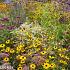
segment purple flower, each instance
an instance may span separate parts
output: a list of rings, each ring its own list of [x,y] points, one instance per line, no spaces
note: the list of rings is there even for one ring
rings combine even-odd
[[[4,57],[4,56],[8,57],[10,55],[6,53],[0,53],[0,57]]]
[[[65,3],[69,5],[70,5],[70,0],[69,0]]]
[[[1,20],[0,18],[0,21],[4,21],[3,17]]]
[[[9,18],[5,17],[1,20],[5,21],[9,21]]]
[[[7,28],[8,30],[12,30],[15,29],[15,26],[8,26]]]
[[[0,24],[0,30],[4,29],[6,27],[4,25]]]
[[[29,67],[26,65],[24,65],[23,70],[29,70]]]
[[[20,16],[15,17],[18,18],[20,18]]]

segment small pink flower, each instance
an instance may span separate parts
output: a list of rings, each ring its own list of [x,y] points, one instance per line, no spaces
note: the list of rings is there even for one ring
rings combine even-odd
[[[9,21],[9,18],[6,17],[2,19],[6,20],[4,21]]]
[[[5,26],[0,24],[0,30],[4,29],[5,27]]]
[[[29,70],[29,67],[26,65],[24,65],[23,70]]]
[[[8,30],[12,30],[16,28],[15,26],[8,26],[7,28]]]
[[[0,53],[0,57],[4,57],[4,56],[8,57],[10,55],[6,53]]]

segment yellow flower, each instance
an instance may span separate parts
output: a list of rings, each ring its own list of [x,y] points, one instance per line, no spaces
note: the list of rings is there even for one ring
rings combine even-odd
[[[60,48],[57,50],[61,52],[63,50]]]
[[[63,64],[67,64],[67,62],[65,61],[63,61]]]
[[[62,60],[59,60],[60,63],[67,64],[67,62]]]
[[[54,39],[54,36],[53,36],[51,37],[50,38],[50,39]]]
[[[25,32],[25,30],[24,29],[20,29],[19,32]]]
[[[52,68],[56,67],[57,66],[53,63],[51,63],[50,66]]]
[[[27,35],[30,37],[28,38],[32,38],[32,34]]]
[[[66,57],[64,55],[60,54],[58,55],[63,58],[64,57]]]
[[[21,64],[25,63],[25,60],[23,58],[20,62]]]
[[[21,61],[22,59],[25,60],[26,60],[26,57],[24,56],[20,56]]]
[[[62,51],[66,51],[68,49],[64,48],[63,47]]]
[[[9,52],[10,51],[10,47],[7,47],[5,51],[5,52]]]
[[[4,48],[5,46],[5,44],[0,44],[0,48]]]
[[[18,67],[17,70],[23,70],[23,68],[22,67]]]
[[[17,51],[21,51],[22,48],[21,47],[17,47],[16,49]]]
[[[9,60],[9,58],[5,57],[4,60],[6,62],[10,61]]]
[[[34,45],[30,45],[29,48],[32,48],[33,46]]]
[[[55,45],[53,48],[54,50],[58,49]]]
[[[56,57],[52,56],[49,56],[50,59],[54,59]]]
[[[47,54],[46,53],[46,51],[39,52],[43,55]]]
[[[60,63],[63,63],[63,60],[59,60]]]
[[[36,48],[37,53],[40,49],[41,48]]]
[[[34,64],[30,64],[30,68],[33,69],[37,68],[36,67],[36,65]]]
[[[48,69],[50,66],[50,64],[49,63],[45,63],[42,65],[44,69]]]
[[[33,52],[29,52],[28,54],[29,56],[32,55]]]
[[[22,44],[19,45],[20,49],[21,48],[25,46]]]
[[[29,35],[29,33],[27,32],[24,33],[27,35]]]
[[[16,51],[14,49],[10,49],[10,53],[14,53]]]
[[[9,44],[10,42],[10,40],[8,40],[7,39],[6,44]]]
[[[36,45],[36,47],[40,46],[42,44],[39,43],[34,44]]]
[[[4,47],[1,51],[1,52],[5,51]]]
[[[42,48],[46,51],[48,49],[46,48]]]
[[[21,51],[22,52],[26,51],[22,48]]]
[[[24,45],[23,44],[19,44],[21,45],[18,45],[16,49],[17,51],[21,51],[23,49]]]
[[[65,56],[65,58],[69,60],[69,57]]]

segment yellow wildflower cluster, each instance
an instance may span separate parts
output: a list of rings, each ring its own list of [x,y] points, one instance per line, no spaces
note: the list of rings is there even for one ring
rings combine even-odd
[[[9,11],[10,7],[10,5],[9,4],[1,3],[0,4],[0,12],[4,12]]]
[[[61,45],[57,45],[60,43],[57,43],[57,42],[52,45],[51,44],[52,42],[50,44],[49,46],[49,40],[51,41],[53,41],[54,38],[55,40],[55,34],[51,35],[49,35],[48,31],[47,31],[43,29],[38,25],[34,27],[33,28],[33,24],[29,24],[29,26],[26,22],[26,24],[23,24],[18,28],[11,32],[14,38],[16,38],[16,42],[15,39],[12,38],[5,41],[5,43],[1,43],[0,46],[0,51],[1,55],[0,53],[2,59],[0,60],[3,61],[5,63],[11,63],[9,64],[13,65],[14,68],[18,70],[24,70],[26,68],[31,70],[35,70],[41,67],[38,66],[41,66],[42,70],[44,69],[48,70],[49,69],[56,69],[60,67],[60,64],[64,65],[68,65],[68,61],[70,60],[69,56],[66,54],[70,52],[66,51],[69,49],[65,48],[64,49]]]

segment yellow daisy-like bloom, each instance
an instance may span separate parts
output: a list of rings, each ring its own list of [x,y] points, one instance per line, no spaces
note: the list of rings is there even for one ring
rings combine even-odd
[[[68,63],[66,61],[62,61],[64,62],[62,63],[66,65]]]
[[[36,43],[35,46],[36,47],[37,47],[41,44]]]
[[[5,52],[9,52],[10,51],[10,47],[7,47],[5,51]]]
[[[21,47],[17,47],[16,49],[17,51],[21,51],[22,48]]]
[[[59,56],[63,58],[64,57],[66,57],[62,54],[59,54]]]
[[[57,50],[60,52],[63,50],[60,48]]]
[[[36,48],[38,46],[35,44],[33,44],[33,47]]]
[[[48,69],[50,66],[50,64],[49,63],[45,63],[42,65],[44,69]]]
[[[50,59],[54,59],[56,57],[52,56],[49,56]]]
[[[52,35],[51,39],[54,39],[54,35]]]
[[[21,61],[22,59],[25,60],[26,60],[26,57],[24,56],[20,56]]]
[[[63,63],[63,60],[59,60],[60,63]]]
[[[1,51],[1,52],[5,51],[4,47]]]
[[[36,48],[37,53],[40,49],[41,48]]]
[[[63,47],[62,51],[66,51],[68,49],[64,48]]]
[[[10,49],[10,53],[14,53],[16,51],[14,49]]]
[[[48,49],[46,48],[42,48],[46,51]]]
[[[22,67],[18,67],[17,70],[23,70],[23,68]]]
[[[16,49],[18,52],[21,51],[24,46],[24,45],[21,44],[19,45],[18,46]]]
[[[30,37],[28,38],[32,38],[32,34],[27,35]]]
[[[54,50],[58,49],[55,45],[53,48]]]
[[[5,44],[0,44],[0,48],[4,48],[5,46]]]
[[[21,51],[22,52],[26,51],[22,48]]]
[[[53,63],[51,63],[50,66],[50,68],[55,68],[57,66]]]
[[[21,48],[25,46],[22,44],[20,44],[19,47],[21,47]]]
[[[67,62],[66,61],[60,60],[59,61],[59,62],[65,64],[66,66]]]
[[[9,58],[5,57],[3,60],[6,62],[10,61],[9,60]]]
[[[29,48],[32,48],[33,46],[34,45],[30,45]]]
[[[36,67],[36,65],[34,64],[30,64],[30,68],[33,69],[37,68]]]
[[[70,58],[66,56],[64,57],[69,60]]]
[[[25,60],[23,58],[20,62],[21,64],[25,63]]]
[[[33,54],[33,52],[29,52],[28,55],[29,56]]]
[[[25,30],[24,29],[20,29],[19,32],[25,32]]]
[[[6,44],[9,44],[10,42],[10,40],[8,40],[7,39]]]
[[[46,53],[46,51],[42,51],[41,53],[40,51],[41,55],[45,55]]]
[[[29,35],[29,33],[27,32],[24,33],[27,35]]]

